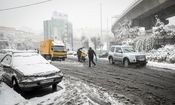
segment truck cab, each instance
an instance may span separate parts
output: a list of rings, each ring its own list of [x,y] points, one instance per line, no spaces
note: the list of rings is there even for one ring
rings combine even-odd
[[[66,57],[67,59],[67,53],[64,43],[60,41],[48,40],[44,40],[46,41],[42,41],[40,45],[40,52],[42,56],[49,60],[65,60]]]

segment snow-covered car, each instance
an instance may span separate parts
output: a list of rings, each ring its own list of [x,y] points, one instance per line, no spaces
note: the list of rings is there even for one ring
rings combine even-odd
[[[0,52],[0,60],[5,56],[7,52],[10,52],[14,50],[12,49],[1,49]]]
[[[19,51],[15,51],[7,53],[1,61],[0,63],[2,68],[4,72],[2,76],[4,81],[14,88],[15,89],[29,90],[33,88],[37,88],[51,86],[52,84],[52,89],[55,90],[57,89],[57,84],[62,81],[63,75],[63,74],[60,69],[59,69],[52,65],[39,54],[35,52]]]
[[[138,64],[142,66],[145,66],[147,64],[146,55],[140,52],[136,52],[133,48],[133,47],[125,45],[116,45],[112,46],[109,52],[108,57],[109,63],[114,64],[116,62],[120,62],[125,66],[123,67],[128,67],[129,64]]]

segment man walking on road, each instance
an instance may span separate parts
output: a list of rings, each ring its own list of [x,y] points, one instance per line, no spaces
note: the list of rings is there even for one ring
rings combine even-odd
[[[79,48],[77,52],[78,62],[82,61],[80,60],[81,54],[81,48]]]
[[[94,65],[95,66],[96,65],[93,59],[95,54],[96,57],[96,54],[92,48],[90,47],[88,51],[89,63],[89,67],[91,67],[91,61]]]

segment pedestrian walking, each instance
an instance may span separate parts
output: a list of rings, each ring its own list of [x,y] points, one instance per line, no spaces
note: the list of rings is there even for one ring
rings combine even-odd
[[[81,58],[81,49],[80,47],[77,51],[78,62],[82,61],[80,60]]]
[[[94,61],[94,56],[96,56],[96,54],[94,50],[90,47],[88,51],[89,64],[89,67],[91,67],[91,61],[94,65],[95,66],[96,65]]]

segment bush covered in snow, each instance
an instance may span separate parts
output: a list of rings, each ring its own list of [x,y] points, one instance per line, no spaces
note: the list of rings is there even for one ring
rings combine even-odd
[[[163,47],[156,50],[154,49],[148,52],[147,55],[147,59],[151,61],[160,62],[162,62],[175,63],[175,45],[165,45],[167,46],[163,46]]]
[[[155,41],[154,35],[149,35],[151,36],[148,36],[144,37],[146,36],[137,37],[134,41],[134,46],[136,50],[141,51],[148,51],[152,49],[153,49]]]

